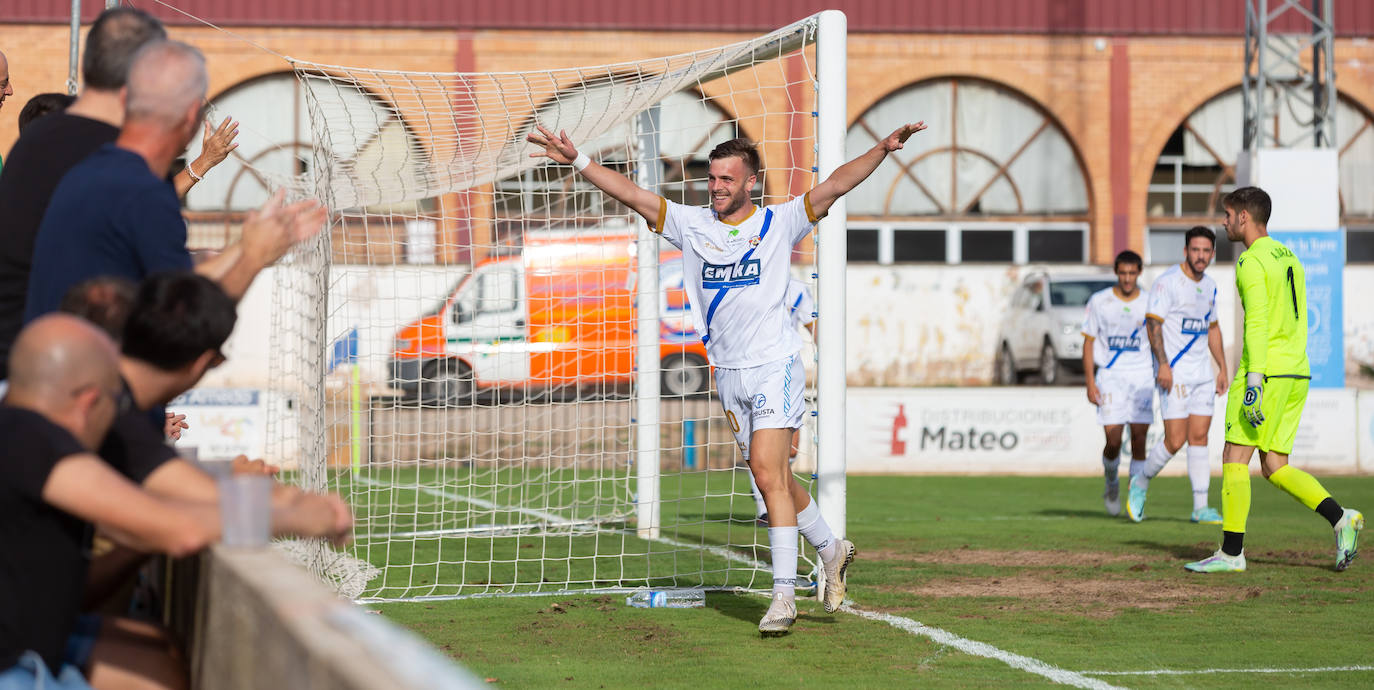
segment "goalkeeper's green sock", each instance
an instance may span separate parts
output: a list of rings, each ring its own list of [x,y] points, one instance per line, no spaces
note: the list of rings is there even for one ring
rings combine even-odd
[[[1222,497],[1223,533],[1222,551],[1229,556],[1239,556],[1243,550],[1243,540],[1251,502],[1251,485],[1248,464],[1234,463],[1223,463]]]
[[[1284,465],[1270,475],[1268,481],[1288,493],[1304,505],[1318,513],[1328,520],[1334,528],[1343,515],[1343,510],[1326,489],[1311,475],[1291,465]]]

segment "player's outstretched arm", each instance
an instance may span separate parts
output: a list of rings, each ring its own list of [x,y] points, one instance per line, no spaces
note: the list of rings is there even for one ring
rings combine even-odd
[[[832,174],[810,191],[808,198],[812,209],[818,218],[825,216],[833,203],[842,196],[850,191],[874,172],[888,154],[901,149],[908,138],[915,133],[927,128],[922,120],[916,123],[903,125],[868,151],[836,169]]]
[[[657,225],[660,206],[660,196],[639,186],[622,174],[589,160],[580,172],[590,182],[607,194],[629,207],[641,216],[652,226]],[[536,130],[527,136],[527,142],[543,147],[544,151],[531,153],[530,157],[546,157],[559,164],[570,165],[577,161],[579,154],[564,130],[555,135],[538,124]]]

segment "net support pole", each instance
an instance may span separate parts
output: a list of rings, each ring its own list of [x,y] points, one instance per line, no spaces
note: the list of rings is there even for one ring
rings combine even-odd
[[[636,465],[637,478],[636,501],[637,533],[640,538],[658,539],[660,530],[660,398],[659,327],[659,239],[641,218],[637,244],[636,315]],[[646,189],[657,190],[660,182],[659,149],[659,106],[655,105],[639,115],[636,123],[639,134],[639,158],[636,177],[639,184]]]
[[[842,196],[830,208],[827,216],[819,224],[815,237],[818,275],[817,324],[818,357],[817,370],[817,413],[818,451],[817,463],[818,501],[823,517],[837,536],[846,535],[846,370],[846,204]],[[816,151],[818,181],[826,178],[844,163],[846,126],[847,18],[842,11],[828,10],[820,13],[817,36]]]
[[[80,32],[81,0],[72,0],[71,5],[69,48],[69,71],[66,86],[68,95],[76,95],[78,87],[79,48]]]

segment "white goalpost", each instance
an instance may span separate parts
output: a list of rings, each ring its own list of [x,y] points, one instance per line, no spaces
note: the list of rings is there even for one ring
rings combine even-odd
[[[269,443],[275,456],[297,459],[294,475],[304,486],[340,491],[356,510],[356,541],[342,554],[317,544],[293,549],[350,597],[373,601],[532,595],[653,588],[767,589],[767,532],[756,523],[754,499],[685,299],[681,255],[634,214],[564,167],[533,156],[524,136],[537,124],[567,133],[583,152],[676,202],[705,205],[706,154],[720,141],[742,135],[758,143],[765,162],[754,201],[774,204],[803,193],[844,161],[846,17],[829,10],[757,38],[709,49],[618,64],[514,72],[419,73],[292,61],[308,111],[312,148],[293,189],[322,200],[331,210],[330,228],[275,269],[271,380],[280,408],[269,412]],[[837,535],[845,534],[844,379],[845,209],[841,199],[794,255],[793,273],[816,293],[819,348],[808,344],[808,416],[794,467]]]

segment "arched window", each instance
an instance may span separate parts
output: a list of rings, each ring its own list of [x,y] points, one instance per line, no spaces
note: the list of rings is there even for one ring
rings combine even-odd
[[[279,73],[253,79],[225,91],[212,102],[205,118],[215,127],[227,115],[240,123],[237,149],[190,190],[185,203],[191,223],[192,246],[215,246],[229,241],[242,214],[262,206],[274,188],[290,185],[309,174],[314,157],[307,88],[320,108],[350,113],[350,118],[328,120],[346,131],[322,133],[321,144],[330,148],[330,160],[347,161],[353,175],[366,175],[390,181],[415,177],[425,160],[424,148],[406,127],[395,110],[377,98],[343,81],[306,77],[303,84],[294,73]],[[356,228],[371,217],[422,216],[435,207],[433,198],[396,204],[374,205],[359,209],[332,209],[348,217],[342,244],[359,241],[380,246],[383,240],[399,247],[405,244],[406,228],[383,228],[374,223],[366,231]],[[335,247],[336,260],[350,262],[364,259],[357,252]],[[187,151],[188,162],[200,154],[202,138],[197,134]],[[373,256],[368,261],[400,260],[400,256]]]
[[[659,167],[658,193],[683,204],[702,205],[708,202],[706,187],[707,155],[716,143],[739,135],[737,125],[721,108],[694,91],[680,91],[663,98],[658,107],[657,139]],[[609,218],[629,215],[629,211],[563,166],[543,165],[496,184],[497,238],[513,242],[520,231],[545,226],[577,226],[604,222]],[[601,89],[595,84],[586,84],[569,90],[540,108],[532,120],[556,132],[562,123],[582,120],[587,112],[608,112],[612,88]],[[635,118],[616,125],[597,138],[578,145],[580,150],[596,161],[635,178],[638,155]]]
[[[942,78],[911,85],[888,96],[866,111],[848,130],[846,146],[848,158],[862,154],[901,123],[920,118],[930,123],[930,129],[911,138],[903,149],[890,156],[870,178],[848,196],[850,261],[896,262],[1082,262],[1086,260],[1089,200],[1086,179],[1080,161],[1063,130],[1041,106],[1010,87],[972,78]]]
[[[1221,214],[1220,197],[1236,187],[1235,167],[1241,153],[1244,122],[1242,92],[1237,88],[1216,96],[1190,114],[1171,137],[1157,161],[1147,196],[1147,260],[1153,263],[1169,263],[1182,259],[1182,234],[1193,225],[1206,225],[1220,231],[1218,220]],[[1347,252],[1349,262],[1374,262],[1374,177],[1374,116],[1344,96],[1338,98],[1336,118],[1336,141],[1339,154],[1339,176],[1342,223],[1347,227]],[[1300,145],[1304,142],[1293,142],[1295,132],[1306,130],[1300,104],[1291,104],[1263,125],[1282,142]],[[1223,237],[1218,237],[1218,261],[1232,261],[1240,251]]]

